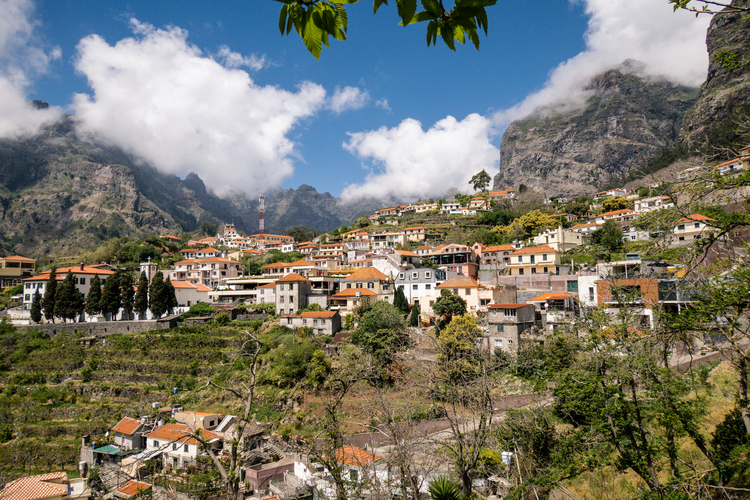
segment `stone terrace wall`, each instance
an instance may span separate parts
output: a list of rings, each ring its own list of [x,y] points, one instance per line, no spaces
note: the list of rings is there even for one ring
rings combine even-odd
[[[148,331],[165,329],[169,328],[169,322],[158,323],[155,321],[112,321],[108,322],[101,322],[61,323],[33,325],[15,325],[19,329],[36,329],[47,332],[50,336],[64,331],[66,332],[81,333],[85,336],[138,333]]]

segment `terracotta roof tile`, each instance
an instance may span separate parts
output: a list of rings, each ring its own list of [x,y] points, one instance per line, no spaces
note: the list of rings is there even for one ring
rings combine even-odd
[[[374,268],[369,267],[365,268],[360,268],[351,273],[345,280],[387,280],[389,279],[386,275]]]
[[[706,221],[715,221],[715,219],[710,218],[706,216],[704,216],[700,214],[692,214],[685,218],[680,219],[678,222],[685,222]]]
[[[456,277],[454,278],[450,278],[444,282],[434,288],[438,289],[444,289],[467,288],[479,288],[481,285],[472,278],[464,278]]]
[[[300,282],[311,281],[297,273],[290,273],[276,281],[277,283],[282,282]]]
[[[115,432],[127,435],[132,435],[143,423],[139,420],[128,417],[124,417],[112,430]]]
[[[341,291],[338,293],[332,296],[332,298],[336,299],[353,297],[357,296],[357,293],[360,293],[360,296],[376,296],[377,294],[371,290],[365,289],[360,289],[350,288]]]
[[[114,495],[120,498],[129,498],[138,494],[143,493],[152,489],[152,485],[148,483],[142,482],[135,480],[130,480],[124,485],[115,491]]]
[[[2,258],[3,260],[10,261],[17,261],[32,262],[36,262],[36,260],[34,259],[24,257],[15,255],[14,256],[10,256]]]
[[[548,245],[538,245],[540,246],[528,247],[523,248],[513,251],[512,255],[526,254],[547,253],[560,253],[556,250],[555,250]]]
[[[4,500],[35,500],[68,495],[68,485],[61,482],[67,481],[67,472],[56,472],[47,474],[32,476],[18,479],[7,483],[0,494],[0,497]]]
[[[328,319],[334,317],[336,313],[335,311],[331,312],[332,311],[310,311],[301,313],[300,318],[324,319]]]
[[[335,458],[338,463],[340,463],[352,466],[362,467],[382,459],[382,457],[373,454],[363,449],[356,447],[345,445],[335,451]]]
[[[537,302],[551,300],[562,300],[570,298],[577,298],[573,295],[568,293],[562,292],[551,292],[549,293],[545,293],[535,297],[527,300],[527,302]]]
[[[166,424],[146,435],[147,438],[165,440],[172,442],[175,442],[191,444],[199,444],[199,441],[191,436],[193,434],[190,430],[189,426],[185,424]],[[203,429],[196,429],[203,439],[210,440],[220,438],[219,435]]]

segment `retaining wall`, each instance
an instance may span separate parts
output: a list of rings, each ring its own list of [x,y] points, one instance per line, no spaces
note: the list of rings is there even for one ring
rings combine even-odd
[[[15,325],[19,329],[36,329],[47,332],[50,336],[62,332],[82,333],[85,336],[137,333],[148,331],[165,329],[169,329],[169,323],[165,322],[159,323],[155,321],[111,321],[107,322],[53,323],[33,325]]]

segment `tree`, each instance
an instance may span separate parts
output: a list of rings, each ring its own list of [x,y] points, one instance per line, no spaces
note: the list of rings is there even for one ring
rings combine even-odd
[[[478,29],[483,29],[486,36],[488,29],[488,20],[485,7],[494,5],[497,0],[486,0],[458,1],[448,12],[444,9],[442,0],[422,0],[423,11],[417,12],[417,0],[401,0],[397,2],[399,17],[403,26],[420,22],[427,22],[427,45],[435,45],[439,34],[450,49],[455,51],[455,42],[465,43],[467,38],[479,49]],[[306,47],[316,59],[320,58],[323,43],[329,48],[329,36],[341,41],[345,40],[348,27],[348,18],[344,4],[357,2],[355,0],[276,0],[284,4],[280,11],[279,28],[282,36],[287,35],[294,29],[301,38]],[[375,14],[383,3],[387,5],[387,0],[374,0]]]
[[[168,309],[169,300],[168,297],[168,291],[161,271],[157,271],[148,289],[149,295],[149,309],[156,318],[160,318]]]
[[[74,319],[79,314],[82,309],[82,303],[80,294],[75,285],[74,276],[71,270],[58,288],[56,294],[55,307],[54,312],[55,316],[61,317],[67,322],[68,319]]]
[[[620,210],[630,208],[630,201],[623,197],[613,197],[607,199],[602,202],[602,207],[605,212]]]
[[[438,351],[437,358],[437,366],[438,372],[443,379],[455,382],[472,378],[475,367],[474,363],[478,358],[476,351],[476,339],[481,336],[481,332],[474,318],[466,313],[452,319],[445,328],[441,330],[437,338]]]
[[[121,307],[122,301],[120,287],[120,273],[118,270],[115,274],[111,275],[107,278],[103,287],[99,303],[99,308],[104,315],[109,315],[110,319],[116,319],[117,313]]]
[[[412,308],[411,315],[410,313],[409,320],[409,326],[413,327],[417,327],[420,326],[420,308],[418,304],[415,304]]]
[[[602,227],[591,233],[591,242],[605,248],[611,252],[623,245],[623,233],[619,226],[612,220],[607,220]]]
[[[438,317],[437,326],[436,324],[438,330],[442,330],[445,326],[451,322],[454,316],[458,316],[466,314],[467,310],[467,306],[466,301],[459,296],[454,294],[448,289],[441,290],[441,294],[432,306],[433,310]]]
[[[54,324],[54,318],[55,298],[57,286],[56,269],[53,268],[50,273],[49,279],[48,279],[42,304],[45,318]]]
[[[475,191],[484,191],[487,187],[491,181],[490,175],[483,169],[478,173],[473,176],[470,180],[470,184],[471,184]]]
[[[535,233],[540,229],[545,228],[554,228],[558,226],[560,222],[538,210],[533,210],[513,221],[515,224],[519,224],[527,237]]]
[[[218,226],[216,223],[206,220],[201,222],[199,230],[201,234],[209,237],[213,237],[217,234]]]
[[[319,230],[305,226],[297,226],[292,229],[285,232],[284,234],[288,235],[293,237],[295,241],[299,243],[312,240],[320,234]]]
[[[165,281],[166,296],[167,302],[167,307],[169,314],[173,314],[174,309],[176,309],[179,305],[178,301],[176,297],[176,292],[174,287],[169,276]]]
[[[31,320],[36,323],[40,323],[42,318],[42,298],[40,294],[38,288],[34,294],[30,314]]]
[[[122,274],[120,282],[121,286],[122,302],[122,307],[126,317],[126,320],[130,320],[135,304],[134,300],[135,296],[135,291],[133,287],[133,277],[130,273],[126,272]]]
[[[409,312],[409,304],[401,287],[397,287],[395,292],[393,304],[398,310],[405,314]]]
[[[365,313],[360,321],[359,328],[349,337],[352,343],[361,347],[365,353],[369,354],[377,361],[376,366],[380,367],[381,371],[378,377],[381,381],[390,381],[390,377],[382,371],[395,361],[395,354],[409,345],[409,338],[406,332],[406,325],[401,312],[393,305],[385,301],[378,301]]]
[[[366,227],[370,225],[370,221],[368,216],[364,215],[363,215],[359,217],[354,221],[353,226],[356,229],[358,229]]]
[[[86,302],[85,310],[89,316],[93,316],[101,312],[101,304],[102,290],[98,274],[95,274],[90,283],[89,293]]]
[[[145,271],[142,271],[139,277],[137,288],[134,299],[134,309],[139,315],[142,320],[148,308],[148,293],[149,283]]]

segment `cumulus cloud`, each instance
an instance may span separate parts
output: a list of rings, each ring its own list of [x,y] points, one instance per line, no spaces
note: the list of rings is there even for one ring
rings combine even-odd
[[[219,196],[237,190],[253,195],[264,188],[276,186],[293,173],[292,159],[295,155],[295,143],[286,137],[299,121],[312,115],[325,104],[325,91],[320,85],[304,82],[293,93],[273,86],[257,86],[245,71],[224,66],[187,42],[187,32],[176,27],[161,29],[133,20],[132,25],[135,36],[121,40],[112,46],[96,35],[83,38],[77,48],[76,69],[88,79],[93,95],[79,94],[73,97],[79,132],[117,146],[151,163],[163,172],[178,174],[197,173]]]
[[[254,54],[248,57],[232,51],[226,46],[222,46],[218,52],[218,56],[225,67],[233,69],[244,67],[257,71],[262,69],[268,65],[268,62],[264,54],[261,58]]]
[[[492,177],[498,172],[497,166],[499,151],[490,141],[495,134],[489,119],[476,114],[471,114],[461,121],[449,116],[439,121],[426,131],[422,129],[421,123],[412,119],[403,120],[396,128],[383,127],[374,131],[350,133],[350,140],[342,145],[346,150],[364,160],[371,159],[381,168],[371,171],[363,183],[346,186],[341,196],[344,202],[363,197],[413,199],[441,196],[451,185],[461,190],[469,188],[469,179],[484,168]]]
[[[33,6],[30,0],[5,0],[0,3],[0,120],[0,137],[12,137],[35,132],[43,125],[57,119],[62,112],[57,108],[37,109],[32,105],[27,96],[29,86],[33,78],[46,72],[50,61],[61,58],[60,47],[55,47],[46,52],[34,35],[35,23],[32,18]]]
[[[585,5],[585,13],[590,18],[585,36],[586,50],[556,67],[542,89],[528,96],[518,105],[495,114],[494,121],[501,125],[530,114],[537,108],[554,104],[565,105],[578,105],[585,96],[581,90],[591,78],[606,69],[617,66],[627,59],[633,59],[643,63],[641,72],[646,75],[666,78],[671,81],[685,85],[698,86],[705,80],[708,58],[704,39],[711,16],[698,16],[682,11],[674,12],[670,4],[661,0],[632,0],[627,2],[607,0],[582,0]]]
[[[361,109],[369,101],[370,97],[369,92],[360,90],[359,88],[347,86],[342,89],[338,85],[334,91],[333,95],[330,97],[328,106],[330,110],[337,114],[340,114],[345,111]]]
[[[384,97],[384,99],[377,100],[375,103],[376,106],[390,113],[392,110],[389,105],[388,99]]]

